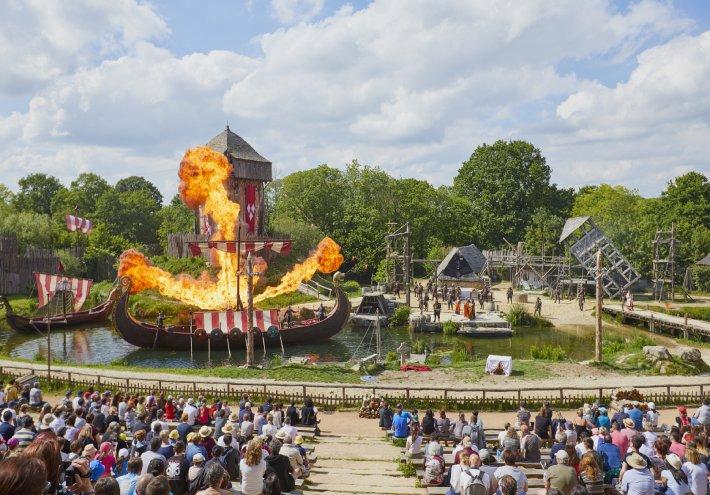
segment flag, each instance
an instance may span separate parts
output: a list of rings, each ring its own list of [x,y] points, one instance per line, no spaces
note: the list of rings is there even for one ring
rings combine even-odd
[[[91,232],[93,228],[93,224],[90,220],[67,214],[65,218],[66,222],[67,229],[72,232],[77,231],[87,234]]]
[[[248,228],[248,232],[251,233],[255,231],[256,219],[256,186],[253,184],[247,184],[245,192],[246,202],[246,220]]]

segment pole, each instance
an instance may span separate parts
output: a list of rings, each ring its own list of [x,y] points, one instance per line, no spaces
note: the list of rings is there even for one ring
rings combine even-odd
[[[240,251],[241,237],[241,227],[239,224],[237,231],[237,310],[243,310],[243,306],[241,302],[240,293],[240,261],[241,255]]]
[[[409,222],[406,222],[406,230],[404,240],[404,266],[405,288],[405,301],[408,308],[411,301],[410,290],[411,280],[410,241],[410,229]]]
[[[598,250],[596,257],[596,320],[595,343],[595,361],[602,362],[602,303],[603,299],[602,284],[602,273],[603,259],[601,250]]]
[[[48,384],[51,388],[51,341],[50,337],[51,333],[51,320],[48,316],[46,319],[47,329],[47,376]]]
[[[253,261],[251,253],[248,253],[247,258],[247,319],[247,339],[246,360],[246,364],[249,368],[254,365],[254,341],[253,328],[254,324],[253,319],[253,284],[252,279]]]
[[[231,349],[229,340],[230,340],[229,334],[228,333],[226,337],[226,341],[228,352],[228,356],[231,360]]]
[[[191,362],[193,359],[193,318],[192,313],[190,313],[189,318],[190,341],[190,356]]]
[[[380,320],[380,313],[378,308],[375,315],[376,319],[375,320],[376,344],[377,360],[379,363],[381,360],[381,343]]]

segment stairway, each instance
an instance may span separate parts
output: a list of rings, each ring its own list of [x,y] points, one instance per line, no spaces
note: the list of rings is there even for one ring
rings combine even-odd
[[[298,289],[297,287],[298,292],[315,297],[320,300],[326,301],[330,299],[330,295],[331,289],[321,285],[313,281],[307,281],[299,284]]]

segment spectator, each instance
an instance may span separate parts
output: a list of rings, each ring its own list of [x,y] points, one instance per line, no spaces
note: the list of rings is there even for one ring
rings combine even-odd
[[[17,453],[19,454],[23,452],[35,438],[35,434],[33,430],[33,420],[31,416],[27,415],[27,416],[17,418],[17,425],[19,428],[15,430],[13,437],[18,440]]]
[[[411,421],[411,414],[403,410],[402,404],[397,404],[397,412],[394,414],[392,422],[393,434],[395,438],[406,438],[408,435],[409,425]]]
[[[94,486],[94,495],[120,495],[120,488],[115,478],[105,477],[98,480]]]
[[[121,493],[121,495],[131,495],[135,492],[137,483],[142,471],[143,464],[140,457],[132,457],[128,460],[127,469],[127,474],[117,478]]]
[[[686,456],[686,447],[681,443],[680,438],[680,433],[677,429],[673,429],[669,435],[671,441],[669,451],[675,454],[683,460]]]
[[[27,457],[15,457],[3,461],[0,471],[0,495],[45,495],[47,487],[47,472],[44,463],[38,459]]]
[[[151,440],[150,445],[150,449],[142,453],[140,456],[143,462],[143,468],[141,474],[146,474],[148,471],[148,466],[150,462],[154,459],[158,458],[165,462],[166,460],[164,456],[158,453],[161,446],[161,439],[158,437],[156,437]]]
[[[187,436],[186,457],[188,462],[192,464],[193,458],[196,454],[201,454],[205,460],[208,458],[207,452],[200,443],[201,438],[198,434],[193,432]]]
[[[676,455],[671,453],[666,456],[665,461],[665,468],[660,472],[661,482],[666,487],[665,495],[683,495],[691,492],[686,474],[682,468],[682,460]]]
[[[517,433],[511,425],[506,431],[500,446],[503,452],[507,451],[511,451],[517,457],[520,453],[520,440]]]
[[[498,481],[500,495],[516,495],[519,493],[516,480],[513,476],[507,475],[503,475]]]
[[[541,440],[534,430],[532,432],[526,424],[521,427],[521,434],[522,438],[521,443],[521,455],[523,460],[527,462],[540,462],[541,458],[541,454],[540,450],[541,444]]]
[[[393,413],[388,403],[384,401],[381,406],[379,410],[379,428],[386,430],[390,430],[392,427]],[[288,417],[288,410],[287,415]]]
[[[529,426],[530,421],[531,413],[527,410],[525,402],[520,402],[519,409],[516,415],[517,423],[518,421],[519,426],[525,425]]]
[[[116,459],[113,453],[113,445],[109,442],[103,442],[100,446],[99,451],[96,456],[96,460],[99,460],[104,467],[104,471],[101,477],[112,477],[114,468],[116,465]]]
[[[15,430],[15,426],[13,423],[13,411],[9,409],[5,409],[2,413],[2,423],[0,423],[0,435],[5,442],[11,438],[14,434]]]
[[[654,481],[653,476],[649,470],[645,460],[639,454],[635,453],[627,457],[626,461],[631,468],[624,473],[621,482],[621,490],[624,495],[649,495],[654,493]]]
[[[509,475],[515,479],[517,488],[517,495],[524,495],[528,490],[527,478],[521,469],[516,466],[516,452],[509,450],[505,450],[503,454],[503,459],[504,465],[500,467],[495,471],[494,475],[500,485],[502,477]]]
[[[293,475],[292,477],[293,469],[290,460],[287,456],[281,454],[282,442],[277,439],[273,439],[270,443],[271,454],[266,457],[265,459],[268,469],[272,470],[278,477],[280,485],[283,491],[292,491],[295,487],[295,481]]]
[[[422,418],[421,428],[424,435],[430,435],[435,432],[436,427],[436,423],[432,409],[428,409],[425,413],[423,420]]]
[[[431,448],[431,456],[428,457],[425,462],[425,471],[423,480],[426,485],[439,486],[443,484],[445,469],[445,462],[443,456],[443,447],[438,442],[432,441],[427,449]],[[431,446],[435,443],[434,447]]]
[[[445,410],[440,410],[439,417],[436,421],[435,427],[438,439],[448,445],[448,441],[451,437],[451,425],[450,421],[446,416]]]
[[[543,406],[540,410],[535,418],[534,427],[534,432],[541,440],[545,441],[549,439],[550,437],[551,420],[548,414],[547,409]]]
[[[242,476],[241,483],[241,490],[244,495],[261,495],[263,487],[263,480],[266,469],[266,463],[262,455],[262,444],[260,439],[253,439],[248,443],[244,457],[240,462],[240,471]]]
[[[189,484],[193,483],[200,475],[204,469],[205,463],[205,458],[200,452],[193,457],[193,461],[188,471],[188,480]]]
[[[214,463],[205,468],[205,482],[208,488],[198,491],[196,495],[229,495],[228,491],[223,489],[225,484],[226,472],[222,466],[218,463]]]
[[[558,431],[555,436],[555,442],[552,446],[550,450],[551,463],[553,466],[556,462],[555,454],[559,451],[564,451],[567,444],[567,437],[565,433]]]
[[[420,432],[419,424],[415,423],[410,430],[410,434],[407,438],[405,446],[405,452],[408,457],[412,457],[417,456],[421,453],[421,449],[423,438]]]
[[[565,450],[558,450],[555,456],[556,464],[549,466],[544,475],[545,488],[548,490],[553,489],[559,490],[564,495],[570,495],[572,489],[577,483],[577,474],[574,468],[569,465],[569,456]]]
[[[280,453],[288,458],[293,469],[293,474],[296,479],[309,477],[310,472],[306,466],[303,457],[300,452],[299,449],[294,446],[290,437],[282,435],[281,436],[277,435],[277,439],[283,443]]]
[[[185,445],[182,441],[178,441],[174,447],[174,455],[168,458],[166,472],[170,486],[171,492],[175,495],[186,495],[188,488],[188,473],[190,466],[185,455]]]
[[[583,455],[580,462],[580,469],[579,480],[581,484],[585,486],[589,495],[600,495],[604,494],[604,475],[592,450]]]
[[[460,442],[464,435],[464,428],[469,425],[465,418],[465,413],[459,413],[458,420],[453,423],[452,429],[453,437],[456,442]],[[470,428],[469,430],[469,438],[470,436]]]
[[[144,494],[136,494],[139,495],[170,495],[170,490],[168,481],[165,475],[160,475],[151,479],[146,486]]]
[[[685,474],[687,478],[689,488],[693,495],[707,495],[708,470],[705,464],[701,462],[700,454],[694,445],[689,445],[686,450],[686,461],[682,466],[682,470]]]

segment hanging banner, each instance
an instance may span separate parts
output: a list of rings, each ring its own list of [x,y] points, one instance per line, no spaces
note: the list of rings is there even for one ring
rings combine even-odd
[[[253,184],[247,184],[245,189],[246,209],[246,214],[247,231],[252,234],[255,230],[256,220],[256,186]]]

